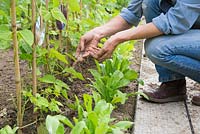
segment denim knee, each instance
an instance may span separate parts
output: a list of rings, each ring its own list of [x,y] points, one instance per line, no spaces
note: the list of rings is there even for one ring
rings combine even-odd
[[[161,0],[143,0],[142,7],[143,13],[145,17],[147,23],[152,22],[152,19],[160,15],[161,11],[159,4],[159,1]]]
[[[167,44],[163,44],[163,41],[162,44],[160,43],[159,39],[153,38],[152,39],[148,39],[146,40],[144,45],[145,47],[145,51],[146,55],[150,60],[156,64],[161,65],[164,63],[165,63],[169,61],[171,56],[170,57],[170,52],[168,50],[170,49],[166,46],[168,46]]]

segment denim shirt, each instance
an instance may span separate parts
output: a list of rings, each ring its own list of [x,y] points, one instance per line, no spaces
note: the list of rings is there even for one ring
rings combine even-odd
[[[152,20],[156,27],[165,34],[179,34],[183,33],[187,31],[196,25],[199,25],[198,28],[200,25],[200,0],[171,0],[171,4],[166,0],[159,0],[159,5],[163,13],[156,17]],[[131,0],[128,7],[127,8],[123,8],[120,14],[121,17],[123,18],[130,24],[137,26],[143,14],[142,11],[142,6],[143,0]]]

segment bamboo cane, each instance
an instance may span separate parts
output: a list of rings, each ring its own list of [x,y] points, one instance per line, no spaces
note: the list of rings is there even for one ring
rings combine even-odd
[[[45,30],[46,30],[45,37],[45,47],[48,48],[49,42],[49,24],[47,20]],[[49,0],[46,0],[46,8],[48,11]]]
[[[17,100],[17,126],[20,127],[21,127],[23,122],[22,123],[23,119],[22,115],[21,98],[21,94],[22,90],[21,86],[20,69],[19,63],[18,48],[17,34],[16,17],[16,2],[15,0],[11,0],[11,15],[12,21],[11,19],[12,27],[12,33],[13,31],[12,36],[13,40],[14,54],[15,73],[16,92]],[[20,128],[18,131],[18,134],[22,134],[22,130]]]
[[[67,2],[65,6],[66,6],[66,30],[67,38],[65,39],[66,41],[66,51],[64,52],[69,53],[70,47],[71,49],[70,45],[71,45],[68,41],[69,31],[68,33],[68,29],[69,15],[69,5]],[[67,55],[67,61],[69,61],[69,66],[70,64],[70,59]]]
[[[32,80],[33,88],[33,94],[34,96],[37,92],[37,80],[36,71],[37,67],[36,63],[37,65],[36,60],[36,36],[35,32],[36,16],[36,1],[34,0],[30,1],[32,2],[32,31],[34,35],[34,42],[32,46],[33,50],[33,55],[32,53],[33,58],[32,63],[32,76],[33,82]]]
[[[59,30],[59,49],[62,54],[62,51],[63,47],[62,44],[63,44],[62,41],[62,30]]]
[[[63,45],[62,40],[62,31],[63,30],[59,29],[59,49],[61,53],[63,48],[62,43]],[[63,0],[60,0],[60,4],[61,8],[60,6],[61,10],[62,12],[63,5],[62,7],[63,3]]]
[[[49,23],[50,22],[46,21],[45,30],[45,46],[44,46],[49,52]],[[48,58],[48,54],[46,54],[46,57],[45,55],[47,63],[44,65],[44,70],[46,74],[49,70],[50,71],[49,63]],[[47,0],[45,1],[46,5],[46,9],[48,12],[49,8],[49,0]]]
[[[82,0],[80,0],[80,19],[82,19],[82,9],[83,5]]]

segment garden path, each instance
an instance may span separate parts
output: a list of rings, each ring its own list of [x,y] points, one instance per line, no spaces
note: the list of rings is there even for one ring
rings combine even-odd
[[[195,82],[187,78],[188,100],[185,102],[175,102],[171,103],[161,104],[150,103],[141,99],[140,98],[140,97],[137,98],[136,109],[135,120],[133,132],[132,134],[200,134],[200,107],[192,105],[190,101],[191,99],[192,94],[197,93],[195,92],[200,92],[200,85]],[[144,56],[143,55],[142,62],[140,73],[140,79],[144,80],[145,85],[143,86],[139,86],[139,91],[142,91],[142,89],[150,88],[158,86],[158,79],[157,81],[158,76],[154,68],[154,65]]]

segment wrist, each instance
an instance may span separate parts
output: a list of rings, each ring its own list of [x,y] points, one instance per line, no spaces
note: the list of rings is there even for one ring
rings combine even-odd
[[[114,39],[117,44],[122,43],[129,40],[124,32],[118,32],[120,33],[116,33],[113,38],[114,38]]]
[[[92,32],[96,33],[97,37],[98,35],[99,40],[105,37],[106,37],[106,35],[102,27],[97,27],[93,29]]]

